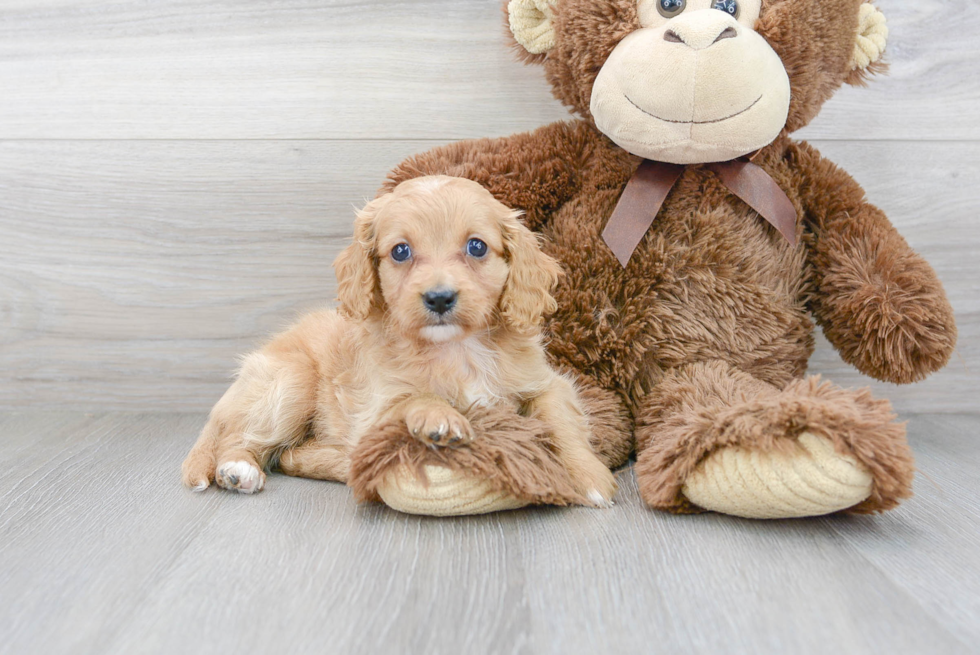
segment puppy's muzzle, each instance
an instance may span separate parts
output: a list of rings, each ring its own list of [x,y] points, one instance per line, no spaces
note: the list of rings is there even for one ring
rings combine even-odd
[[[425,292],[422,296],[423,303],[427,309],[431,312],[441,316],[451,311],[456,304],[458,295],[455,290],[444,288],[438,288]]]

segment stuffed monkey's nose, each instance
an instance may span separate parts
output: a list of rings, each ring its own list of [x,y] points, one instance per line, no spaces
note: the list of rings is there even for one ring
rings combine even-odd
[[[456,303],[458,294],[454,290],[443,288],[429,290],[423,294],[423,302],[427,309],[433,312],[441,315],[446,313],[452,309]]]
[[[663,37],[665,41],[684,44],[694,50],[704,50],[725,39],[738,37],[738,33],[734,20],[722,12],[715,10],[707,10],[703,15],[697,16],[700,12],[694,12],[689,19],[685,17],[676,18],[672,20],[670,26],[665,32]]]

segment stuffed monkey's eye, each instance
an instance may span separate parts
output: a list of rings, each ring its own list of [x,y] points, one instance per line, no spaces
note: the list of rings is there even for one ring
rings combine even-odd
[[[740,9],[737,0],[716,0],[712,6],[714,8],[725,12],[736,19],[739,17]]]
[[[683,12],[686,6],[686,0],[657,0],[657,7],[660,14],[668,19],[676,16]]]
[[[412,255],[411,247],[406,243],[399,243],[391,250],[391,258],[397,262],[406,262]]]
[[[473,238],[468,241],[467,246],[467,254],[475,258],[482,258],[487,254],[488,250],[487,244],[483,241],[479,239]]]

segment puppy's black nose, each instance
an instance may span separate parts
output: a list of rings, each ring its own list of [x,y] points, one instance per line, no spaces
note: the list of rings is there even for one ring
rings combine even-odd
[[[449,289],[434,289],[423,294],[423,301],[427,309],[438,314],[445,314],[453,308],[457,300],[457,293]]]

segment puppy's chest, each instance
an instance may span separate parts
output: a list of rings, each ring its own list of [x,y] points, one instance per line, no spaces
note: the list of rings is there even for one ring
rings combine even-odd
[[[501,381],[500,361],[497,353],[477,342],[468,340],[457,344],[448,344],[432,357],[424,383],[425,391],[436,394],[447,399],[459,409],[464,409],[471,406],[486,406],[505,398],[508,394]]]

